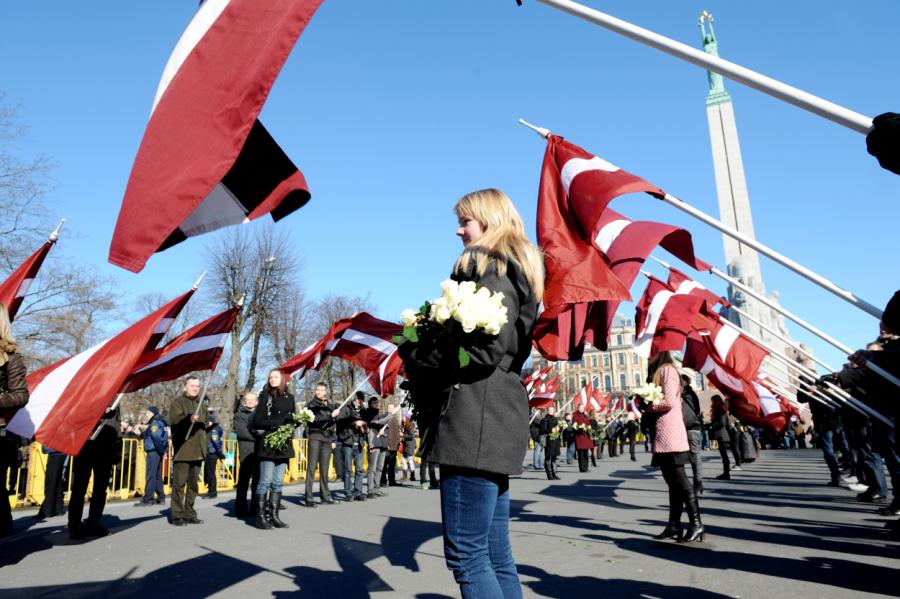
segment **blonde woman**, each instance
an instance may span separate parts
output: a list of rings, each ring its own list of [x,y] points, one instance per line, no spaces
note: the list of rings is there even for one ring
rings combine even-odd
[[[26,381],[26,368],[24,360],[18,350],[18,346],[11,332],[10,320],[6,307],[0,302],[0,409],[19,408],[27,404],[29,397]],[[0,458],[0,472],[4,473],[0,481],[3,495],[0,499],[0,538],[12,534],[12,522],[10,506],[5,494],[7,488],[6,473],[11,469],[15,472],[15,462],[6,462],[6,451]],[[0,417],[0,428],[5,428],[6,422]]]
[[[655,404],[651,404],[646,407],[658,415],[653,443],[652,465],[660,467],[668,487],[669,501],[669,521],[663,532],[653,538],[659,539],[675,538],[680,542],[703,541],[704,529],[700,519],[697,497],[692,484],[687,477],[684,467],[690,460],[689,442],[682,412],[681,379],[670,351],[664,351],[651,358],[648,370],[653,382],[662,388],[664,399]],[[685,536],[681,537],[681,518],[683,506],[687,508],[690,526]]]
[[[520,381],[520,369],[530,353],[532,328],[543,292],[543,273],[540,252],[526,237],[523,222],[509,198],[497,189],[486,189],[463,196],[454,207],[459,226],[456,232],[465,247],[453,269],[452,278],[458,281],[473,281],[493,292],[502,292],[509,319],[496,337],[490,337],[470,351],[471,363],[464,370],[455,368],[456,350],[421,344],[403,344],[400,349],[413,385],[413,394],[442,408],[423,428],[423,458],[441,465],[441,498],[445,557],[464,598],[515,598],[523,596],[509,540],[509,476],[521,473],[529,437],[529,407],[526,392]]]

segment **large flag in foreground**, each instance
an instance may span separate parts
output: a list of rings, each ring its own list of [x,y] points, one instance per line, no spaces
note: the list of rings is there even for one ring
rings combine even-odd
[[[708,304],[704,303],[699,314],[694,321],[694,328],[701,336],[716,360],[732,373],[746,381],[754,381],[757,377],[760,366],[767,355],[767,351],[740,333],[736,328],[723,324],[720,316],[711,309]]]
[[[8,421],[7,430],[27,438],[33,437],[43,445],[70,455],[76,455],[146,350],[149,340],[163,328],[168,328],[195,291],[193,289],[150,314],[112,338],[103,341],[83,352],[31,373],[27,378],[30,396],[28,405],[18,410]]]
[[[57,239],[56,232],[51,237],[4,281],[0,285],[0,301],[8,310],[10,322],[13,320],[47,255]]]
[[[137,363],[120,391],[124,393],[136,391],[155,383],[173,380],[193,372],[205,370],[214,370],[222,353],[227,337],[231,332],[241,307],[237,306],[218,314],[196,325],[174,338],[162,348],[145,353]]]
[[[189,237],[270,214],[276,221],[303,206],[310,196],[304,177],[257,120],[267,96],[288,55],[322,0],[205,0],[177,44],[164,71],[150,118],[130,175],[110,249],[109,262],[129,270],[140,271],[150,256]]]

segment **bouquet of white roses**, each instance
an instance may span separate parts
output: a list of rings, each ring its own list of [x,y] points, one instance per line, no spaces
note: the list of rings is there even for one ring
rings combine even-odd
[[[283,449],[292,439],[295,428],[302,425],[307,425],[315,420],[315,414],[310,410],[306,408],[302,409],[291,415],[291,422],[279,426],[276,430],[266,434],[263,441],[265,446],[274,450],[279,451]]]
[[[405,339],[416,344],[421,336],[430,336],[435,338],[443,335],[452,339],[459,345],[458,352],[459,365],[462,369],[469,364],[470,358],[466,346],[475,343],[477,335],[496,336],[508,321],[508,310],[503,303],[504,295],[500,292],[495,293],[470,281],[458,282],[448,279],[441,283],[442,295],[423,304],[418,311],[407,309],[401,313],[401,320],[404,327],[402,336],[394,341]]]
[[[650,383],[633,390],[632,393],[641,397],[646,403],[655,405],[664,399],[664,395],[660,386]]]

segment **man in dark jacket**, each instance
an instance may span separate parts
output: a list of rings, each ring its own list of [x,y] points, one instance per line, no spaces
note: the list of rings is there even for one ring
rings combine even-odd
[[[194,508],[194,502],[197,497],[201,466],[206,456],[208,441],[204,424],[209,421],[205,398],[200,398],[200,379],[192,376],[185,381],[181,395],[172,400],[168,420],[171,426],[174,453],[172,474],[171,521],[173,525],[180,526],[187,524],[202,524]]]
[[[217,498],[217,479],[218,475],[217,471],[218,461],[224,457],[223,442],[223,428],[218,424],[216,413],[210,412],[206,429],[208,439],[207,452],[205,460],[204,479],[207,486],[207,498]]]
[[[701,457],[702,447],[702,415],[699,399],[690,384],[690,377],[683,373],[681,377],[682,385],[682,413],[688,437],[694,489],[696,494],[701,494],[703,490],[702,475],[702,461]]]
[[[361,412],[365,407],[365,394],[361,391],[357,391],[354,401],[343,407],[337,419],[337,437],[343,457],[344,472],[343,470],[344,496],[345,501],[362,501],[366,499],[362,489],[363,467],[363,452],[365,447],[367,430],[366,425],[361,416]]]
[[[110,482],[115,451],[118,443],[119,419],[119,408],[107,409],[99,424],[99,430],[87,440],[73,462],[73,479],[68,511],[68,526],[71,539],[77,540],[93,537],[103,537],[110,533],[99,523],[105,506],[107,490]],[[85,494],[92,475],[93,481],[88,518],[82,522]]]
[[[367,476],[367,498],[381,497],[386,495],[381,489],[381,477],[388,445],[386,431],[382,430],[390,418],[389,414],[380,415],[380,401],[378,397],[372,397],[369,401],[369,407],[361,414],[367,426],[368,465]]]
[[[258,482],[258,462],[255,452],[255,445],[257,437],[250,427],[250,420],[258,402],[256,394],[252,392],[247,392],[234,416],[233,429],[237,435],[239,456],[238,480],[236,486],[235,517],[241,518],[250,515],[247,505],[248,487],[253,489],[255,494],[255,489]],[[254,500],[251,505],[257,505]]]
[[[331,403],[328,398],[328,387],[323,383],[318,383],[315,390],[315,397],[306,407],[314,413],[315,417],[308,427],[308,464],[305,485],[305,506],[310,507],[318,507],[313,498],[313,486],[314,478],[317,468],[319,472],[319,487],[322,504],[330,505],[334,504],[328,484],[329,468],[331,460],[332,447],[334,443],[335,421],[340,412]]]
[[[142,433],[145,456],[145,467],[146,473],[144,491],[142,499],[134,505],[139,506],[148,506],[156,503],[161,504],[165,502],[165,494],[163,485],[162,470],[163,459],[167,452],[169,439],[167,423],[160,413],[159,408],[155,406],[150,406],[145,415],[145,423],[140,426]],[[158,496],[154,500],[154,495]]]

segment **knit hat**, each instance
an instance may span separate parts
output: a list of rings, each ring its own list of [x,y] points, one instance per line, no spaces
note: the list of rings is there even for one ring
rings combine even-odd
[[[896,334],[900,334],[900,290],[897,290],[885,308],[882,317],[882,324],[884,329],[889,332]]]
[[[159,416],[160,412],[159,408],[155,406],[150,406],[146,409],[150,412],[155,416]]]

